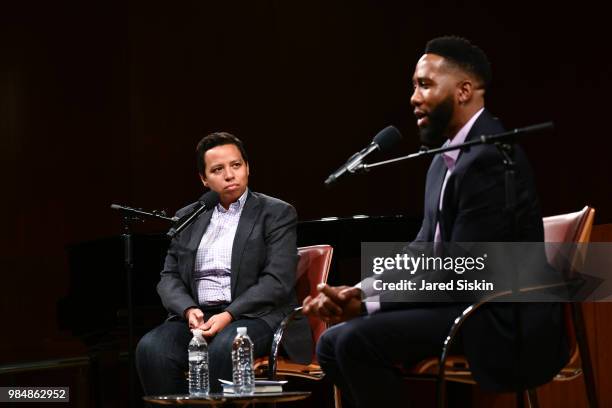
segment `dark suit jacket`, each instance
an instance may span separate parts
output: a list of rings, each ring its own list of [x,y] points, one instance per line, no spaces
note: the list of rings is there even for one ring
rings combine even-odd
[[[515,150],[516,172],[516,212],[518,219],[518,236],[514,235],[513,219],[506,209],[505,184],[505,170],[500,153],[491,145],[480,145],[460,154],[455,167],[447,181],[440,216],[438,210],[440,192],[447,168],[441,155],[435,156],[428,171],[426,185],[423,223],[415,241],[433,242],[436,224],[439,220],[442,242],[542,242],[544,237],[542,219],[537,198],[532,172],[524,153],[518,145]],[[517,330],[511,304],[496,303],[487,305],[467,320],[463,330],[465,352],[476,379],[484,388],[501,391],[533,386],[548,382],[567,361],[567,348],[564,335],[560,304],[520,304],[521,330]],[[484,134],[493,134],[505,131],[502,126],[486,109],[476,120],[465,141],[472,140]],[[381,304],[382,310],[395,308],[399,305]],[[514,340],[518,332],[522,333],[518,349]]]
[[[231,302],[226,309],[236,320],[247,318],[261,318],[274,330],[282,320],[297,304],[294,288],[297,263],[296,231],[297,215],[295,209],[283,201],[261,194],[249,191],[241,215],[233,243],[231,265]],[[190,307],[197,307],[192,273],[194,269],[196,253],[202,237],[210,222],[212,211],[207,211],[171,242],[157,289],[163,304],[170,314],[170,318],[183,318],[184,311]],[[312,350],[310,329],[306,319],[298,320],[283,342],[285,349],[292,359],[299,362],[310,362]],[[190,213],[198,203],[194,203],[176,212],[178,217]]]

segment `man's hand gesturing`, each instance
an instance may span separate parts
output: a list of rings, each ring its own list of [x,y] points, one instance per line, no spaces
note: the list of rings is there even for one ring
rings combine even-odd
[[[315,316],[327,323],[334,324],[351,319],[361,314],[361,289],[349,286],[344,286],[332,287],[322,283],[317,286],[319,293],[315,298],[309,296],[304,299],[303,306],[303,313],[307,315]]]

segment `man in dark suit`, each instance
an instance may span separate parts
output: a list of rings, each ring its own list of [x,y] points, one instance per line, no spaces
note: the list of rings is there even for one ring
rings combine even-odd
[[[205,136],[197,146],[197,161],[202,185],[219,194],[219,204],[203,214],[171,242],[157,289],[163,304],[169,312],[168,320],[144,336],[136,348],[136,363],[144,391],[149,395],[183,393],[187,391],[185,373],[188,369],[187,346],[192,336],[190,329],[201,329],[209,344],[210,388],[214,393],[221,390],[218,378],[232,380],[231,345],[238,327],[247,327],[247,333],[253,341],[255,358],[269,354],[273,332],[284,317],[297,303],[294,288],[297,261],[296,232],[297,215],[293,207],[283,201],[248,190],[249,163],[241,140],[228,133],[220,132]],[[311,350],[309,326],[304,318],[299,321],[283,344],[288,355],[297,361],[309,362]],[[195,203],[177,211],[178,218],[190,214],[199,205]]]
[[[319,297],[304,299],[304,312],[337,324],[323,334],[317,347],[318,359],[325,372],[354,404],[360,407],[389,406],[408,399],[400,377],[393,368],[396,363],[410,364],[431,356],[437,356],[450,327],[465,305],[456,303],[391,302],[392,293],[384,293],[366,302],[362,301],[362,290],[357,287],[331,287],[321,284]],[[514,153],[516,164],[516,221],[506,205],[504,167],[501,155],[494,146],[482,145],[464,152],[454,151],[435,156],[427,173],[423,223],[415,241],[433,243],[456,242],[543,242],[543,226],[531,170],[523,151],[517,146]],[[492,304],[484,307],[469,319],[463,328],[464,349],[475,377],[483,388],[508,391],[532,387],[549,381],[567,360],[567,349],[564,339],[559,304],[525,304],[513,308],[513,304]],[[429,42],[415,69],[413,79],[414,91],[411,99],[422,142],[428,146],[452,145],[475,139],[484,134],[493,134],[503,131],[503,127],[484,107],[484,95],[492,76],[486,54],[466,40],[458,37],[440,37]],[[520,328],[516,324],[514,310],[520,315]]]

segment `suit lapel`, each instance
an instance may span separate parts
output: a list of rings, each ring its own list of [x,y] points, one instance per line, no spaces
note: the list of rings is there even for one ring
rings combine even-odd
[[[189,237],[186,246],[191,256],[187,257],[184,269],[182,269],[183,273],[183,280],[186,282],[191,282],[191,291],[197,302],[197,292],[195,288],[195,282],[193,278],[194,267],[198,248],[204,234],[210,222],[214,208],[200,215],[196,221],[189,227],[190,231]]]
[[[246,201],[243,208],[237,228],[232,248],[231,269],[231,290],[232,298],[234,298],[236,284],[240,270],[241,261],[248,237],[251,233],[260,211],[260,201],[258,197],[249,191]]]
[[[443,199],[443,211],[440,215],[440,229],[442,241],[446,241],[450,239],[457,211],[456,192],[452,183],[453,175],[451,175],[445,189],[445,193]],[[504,131],[502,125],[485,109],[475,121],[467,135],[465,141],[477,140],[481,135]],[[462,168],[465,165],[470,165],[461,160],[470,155],[471,149],[460,153],[455,163],[453,174],[464,172]],[[443,181],[444,175],[441,176]]]
[[[439,219],[439,204],[441,189],[447,168],[444,161],[440,155],[436,155],[433,160],[431,168],[431,174],[432,180],[427,192],[428,198],[428,207],[426,210],[433,221],[431,224],[431,230],[429,235],[430,241],[434,241],[436,226]]]
[[[189,240],[187,244],[187,248],[193,252],[197,251],[198,248],[204,233],[210,222],[214,208],[207,211],[203,214],[198,217],[191,227],[192,230],[189,236]]]
[[[450,237],[451,233],[448,229],[452,224],[449,219],[454,218],[453,213],[449,205],[452,200],[454,193],[451,182],[447,182],[445,189],[444,196],[440,197],[443,181],[446,175],[447,167],[441,155],[437,155],[436,158],[438,166],[437,168],[438,174],[434,181],[436,182],[434,191],[438,194],[435,199],[436,206],[434,211],[436,215],[435,219],[433,240],[435,236],[435,226],[439,222],[440,230],[440,237],[441,241],[447,241]],[[491,116],[485,109],[476,120],[467,135],[464,141],[468,141],[480,136],[482,133],[482,125],[488,121]],[[455,172],[461,159],[464,155],[464,152],[460,152],[455,163]],[[440,207],[440,198],[442,198],[442,211],[437,211]],[[449,180],[452,181],[452,174]]]

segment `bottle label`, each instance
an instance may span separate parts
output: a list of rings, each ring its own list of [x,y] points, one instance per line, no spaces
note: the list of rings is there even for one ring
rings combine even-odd
[[[193,362],[191,361],[200,362],[204,360],[204,353],[201,353],[197,352],[195,353],[190,353],[188,356],[188,361]]]

